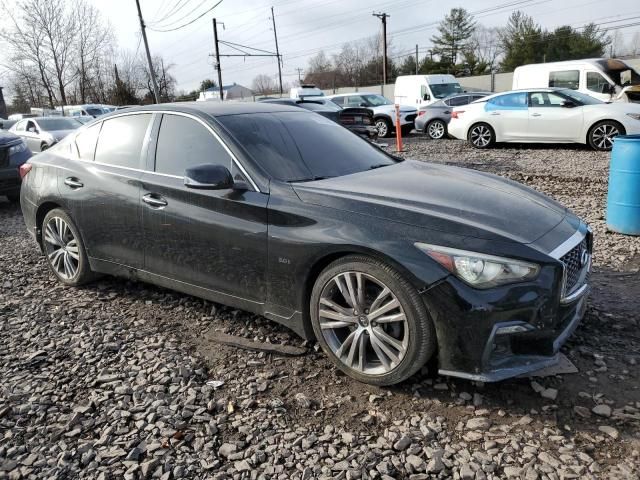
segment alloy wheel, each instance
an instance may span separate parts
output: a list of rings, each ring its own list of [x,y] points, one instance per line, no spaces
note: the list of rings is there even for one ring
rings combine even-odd
[[[378,131],[378,135],[381,137],[386,137],[388,134],[388,127],[389,129],[387,122],[383,120],[380,120],[376,121],[375,125]]]
[[[45,226],[44,236],[45,252],[52,267],[59,276],[68,280],[73,278],[77,273],[79,265],[79,248],[77,240],[68,224],[61,217],[52,217]]]
[[[491,142],[492,134],[490,130],[487,126],[483,125],[476,125],[471,131],[470,137],[473,144],[478,147],[486,147]]]
[[[619,129],[614,125],[609,123],[605,123],[598,126],[593,130],[592,135],[592,139],[597,148],[604,150],[612,149],[613,144],[613,140],[619,133]]]
[[[430,138],[435,139],[441,139],[444,135],[445,131],[445,127],[443,122],[437,120],[430,123],[428,127],[428,134]]]
[[[351,271],[336,275],[327,282],[322,291],[318,305],[320,326],[324,339],[334,355],[347,367],[363,374],[372,375],[385,374],[393,370],[401,363],[407,352],[409,344],[409,331],[406,314],[396,295],[382,282],[371,275],[360,272]]]

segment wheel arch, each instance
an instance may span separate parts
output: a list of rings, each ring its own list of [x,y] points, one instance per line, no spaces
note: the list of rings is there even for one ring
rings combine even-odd
[[[46,201],[38,206],[36,213],[36,239],[38,243],[42,249],[42,225],[45,218],[48,213],[52,210],[58,208],[64,208],[60,204],[53,201]]]
[[[338,249],[333,249],[325,252],[312,261],[306,274],[300,300],[303,325],[304,330],[310,339],[315,339],[311,322],[309,308],[312,291],[316,281],[322,272],[331,264],[337,260],[350,256],[364,256],[372,258],[387,264],[403,275],[407,280],[419,293],[428,286],[423,284],[405,267],[399,262],[387,255],[376,250],[361,246],[344,246]]]
[[[621,129],[622,135],[626,134],[626,129],[623,123],[618,120],[611,118],[601,118],[591,122],[587,128],[583,136],[583,141],[584,139],[586,146],[590,145],[590,138],[591,133],[595,126],[603,122],[612,122],[617,124]]]

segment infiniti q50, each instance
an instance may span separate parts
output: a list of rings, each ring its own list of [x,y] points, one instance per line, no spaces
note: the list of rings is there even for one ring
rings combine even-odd
[[[135,108],[96,119],[22,167],[21,203],[27,228],[40,247],[53,274],[65,285],[77,286],[101,273],[141,280],[257,313],[285,325],[307,339],[316,339],[336,366],[360,381],[386,386],[409,378],[434,356],[441,374],[492,382],[556,363],[559,348],[579,322],[586,305],[593,238],[586,224],[558,203],[518,183],[471,170],[395,158],[321,115],[282,105],[185,103]]]

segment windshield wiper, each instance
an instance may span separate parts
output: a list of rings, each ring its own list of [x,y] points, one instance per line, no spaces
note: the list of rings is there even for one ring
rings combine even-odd
[[[290,179],[289,183],[303,182],[307,182],[321,180],[332,178],[335,178],[332,176],[314,176],[312,177],[299,179],[291,180]]]

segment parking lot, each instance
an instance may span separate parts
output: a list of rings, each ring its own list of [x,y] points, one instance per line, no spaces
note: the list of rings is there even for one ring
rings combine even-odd
[[[454,140],[430,141],[414,133],[406,139],[404,156],[476,169],[502,175],[546,193],[576,212],[592,226],[595,236],[593,287],[585,319],[563,350],[579,373],[485,384],[439,377],[428,367],[403,384],[390,388],[369,387],[339,373],[319,350],[278,325],[258,316],[144,284],[106,278],[80,289],[66,288],[54,280],[24,227],[18,206],[0,202],[0,258],[5,272],[0,291],[0,478],[272,478],[291,479],[332,478],[478,478],[637,478],[640,474],[640,277],[640,239],[607,232],[604,219],[609,154],[572,146],[509,146],[480,151]],[[271,344],[303,347],[304,354],[291,356],[243,349],[212,342],[212,330]]]

